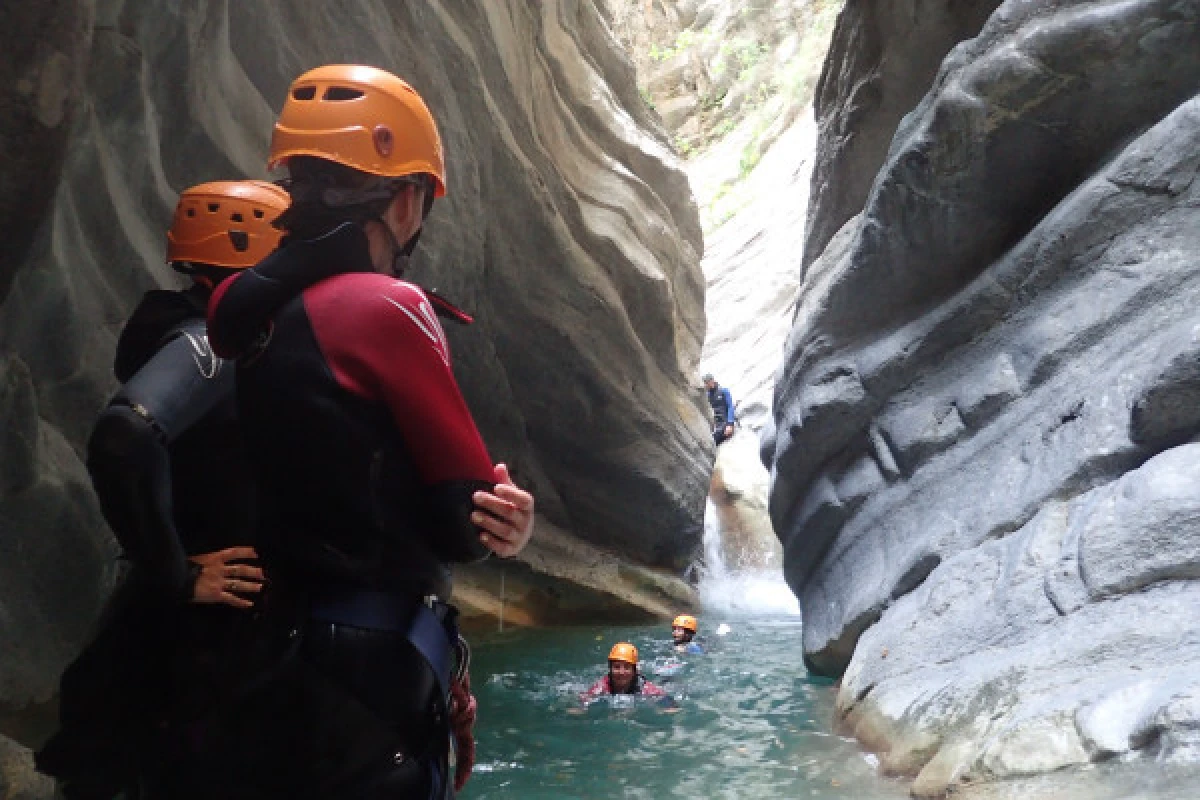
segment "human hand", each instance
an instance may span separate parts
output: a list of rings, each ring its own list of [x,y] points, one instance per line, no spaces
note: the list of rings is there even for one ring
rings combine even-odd
[[[734,433],[734,426],[731,424],[727,424],[724,430],[724,434],[727,438],[732,436]]]
[[[472,499],[478,509],[471,516],[472,522],[481,528],[480,540],[484,546],[501,557],[515,556],[526,546],[533,532],[535,501],[533,496],[513,483],[506,465],[501,463],[494,466],[495,487],[493,492],[476,491]]]
[[[244,609],[253,607],[253,601],[239,595],[262,592],[265,576],[261,568],[248,564],[232,562],[258,559],[258,555],[252,547],[240,546],[191,557],[190,561],[202,567],[193,588],[191,602],[199,604],[222,604]]]

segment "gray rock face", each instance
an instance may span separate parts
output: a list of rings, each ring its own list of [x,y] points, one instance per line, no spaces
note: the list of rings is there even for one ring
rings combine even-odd
[[[8,422],[0,442],[0,642],[21,644],[0,657],[0,712],[46,698],[105,595],[112,552],[78,457],[93,419],[113,387],[110,369],[115,334],[144,289],[178,283],[163,263],[164,233],[179,190],[198,181],[262,175],[273,118],[293,77],[316,64],[348,62],[377,64],[405,76],[426,97],[440,123],[447,153],[450,195],[432,214],[413,275],[476,313],[476,326],[450,332],[458,376],[495,459],[510,463],[519,482],[535,490],[543,516],[562,531],[643,571],[633,584],[663,583],[645,596],[687,596],[688,587],[669,578],[690,563],[699,546],[712,451],[702,401],[690,388],[704,334],[701,228],[685,175],[638,95],[631,66],[591,2],[360,2],[335,10],[321,3],[230,3],[102,2],[94,26],[80,4],[26,4],[22,26],[0,26],[5,36],[24,37],[16,66],[45,62],[51,47],[75,58],[55,37],[81,31],[92,37],[85,92],[76,103],[56,95],[70,70],[28,67],[35,93],[17,78],[20,103],[0,106],[0,142],[17,142],[39,174],[4,172],[0,211],[20,205],[29,216],[0,216],[34,244],[13,270],[0,269],[7,295],[0,310],[0,408]],[[60,180],[55,178],[52,154],[62,152],[60,105],[77,114]],[[44,214],[24,193],[37,184],[58,191]],[[28,119],[38,100],[56,115]],[[75,29],[48,24],[69,17]]]
[[[0,796],[8,800],[47,800],[54,797],[54,780],[39,774],[34,769],[32,753],[27,749],[0,735]]]
[[[831,49],[817,88],[815,108],[822,139],[814,167],[812,201],[809,205],[804,264],[808,265],[818,257],[836,232],[863,208],[876,175],[887,156],[889,145],[902,117],[914,107],[926,91],[944,57],[954,45],[977,34],[988,16],[1000,5],[1000,0],[967,0],[963,2],[923,2],[919,0],[848,0],[839,16]]]
[[[861,214],[848,220],[807,270],[775,395],[774,427],[764,440],[764,460],[772,470],[771,516],[785,547],[785,571],[802,602],[808,665],[824,674],[847,674],[842,706],[853,728],[899,772],[920,773],[919,791],[938,792],[954,781],[1039,772],[1188,738],[1191,722],[1166,723],[1119,746],[1083,722],[1083,708],[1125,685],[1119,675],[1146,671],[1145,719],[1175,719],[1167,709],[1190,709],[1170,663],[1148,658],[1156,648],[1195,670],[1195,577],[1193,488],[1185,466],[1197,451],[1180,447],[1199,433],[1194,362],[1200,291],[1200,5],[1175,2],[1010,2],[998,7],[977,38],[959,45],[946,57],[930,91],[900,125]],[[922,671],[888,654],[909,647],[921,650]],[[1093,661],[1109,676],[1084,692],[1084,669]],[[1015,572],[1035,540],[1039,559],[1029,578]],[[1048,546],[1035,531],[1061,527]]]
[[[1200,590],[1200,443],[1170,449],[1114,482],[1063,503],[1050,503],[1017,532],[948,558],[918,589],[896,601],[861,638],[839,691],[839,712],[857,736],[884,752],[884,769],[918,774],[914,787],[918,795],[937,795],[953,784],[1008,778],[1139,753],[1164,761],[1195,760],[1200,726],[1200,684],[1195,671],[1200,658],[1200,629],[1194,614]]]
[[[82,87],[82,75],[92,35],[93,0],[48,0],[36,3],[10,3],[0,10],[0,39],[6,56],[0,61],[0,151],[6,155],[0,177],[0,251],[0,302],[4,298],[33,241],[33,236],[55,192],[73,117]]]
[[[767,119],[760,129],[785,107],[796,106],[789,115],[808,105],[840,0],[775,0],[769,3],[730,3],[723,0],[664,0],[650,4],[639,0],[602,0],[613,27],[636,65],[644,97],[656,109],[664,125],[684,153],[704,151],[746,121]],[[750,146],[755,160],[769,148],[774,136]]]

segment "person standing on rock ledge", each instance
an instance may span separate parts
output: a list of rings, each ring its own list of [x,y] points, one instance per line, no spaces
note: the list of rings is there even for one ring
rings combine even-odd
[[[274,251],[281,234],[270,224],[289,205],[286,191],[262,181],[221,181],[193,187],[182,193],[168,235],[167,259],[176,270],[192,276],[193,286],[181,291],[148,291],[119,336],[113,370],[123,386],[99,417],[87,445],[87,464],[101,507],[130,567],[111,600],[96,637],[64,673],[60,690],[60,729],[36,756],[37,769],[56,778],[66,800],[105,800],[134,787],[137,798],[176,797],[177,756],[203,726],[206,713],[251,667],[249,661],[258,632],[251,611],[265,576],[254,563],[254,490],[236,416],[234,369],[213,354],[205,337],[205,306],[215,286]]]
[[[534,497],[514,484],[504,463],[493,465],[452,373],[448,344],[436,314],[470,319],[400,276],[435,199],[446,194],[442,144],[434,119],[418,92],[398,77],[374,67],[337,65],[313,69],[293,81],[271,139],[270,166],[286,166],[292,205],[278,223],[288,234],[277,253],[216,292],[209,307],[209,333],[218,354],[239,358],[239,405],[258,470],[264,508],[259,547],[275,591],[293,599],[296,656],[243,705],[231,750],[247,760],[246,781],[266,780],[275,796],[429,798],[448,794],[448,733],[458,744],[455,785],[461,788],[473,761],[474,702],[467,683],[465,651],[450,604],[450,564],[519,553],[533,533]]]
[[[712,374],[705,374],[703,378],[709,403],[712,408],[714,417],[713,424],[713,436],[715,445],[719,445],[734,435],[735,427],[735,408],[730,391],[719,385]]]

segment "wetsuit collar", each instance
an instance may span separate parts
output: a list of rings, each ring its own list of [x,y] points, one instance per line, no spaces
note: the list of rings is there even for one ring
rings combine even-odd
[[[279,249],[269,256],[263,262],[284,257],[297,266],[320,264],[331,269],[325,271],[315,270],[303,270],[307,274],[311,274],[319,280],[334,274],[365,272],[375,272],[366,235],[360,226],[351,222],[346,222],[319,236],[309,239],[299,239],[289,236],[284,239]]]

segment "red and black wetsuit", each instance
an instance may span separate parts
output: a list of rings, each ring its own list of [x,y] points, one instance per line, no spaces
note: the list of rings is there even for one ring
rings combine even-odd
[[[640,674],[635,677],[628,690],[621,694],[634,695],[640,695],[650,697],[666,697],[666,692],[662,688],[645,679]],[[604,695],[618,694],[612,689],[611,676],[605,675],[594,683],[583,695],[583,700],[588,701]]]
[[[449,563],[472,561],[487,555],[470,520],[473,492],[494,487],[493,466],[454,378],[446,338],[427,297],[417,286],[373,272],[365,236],[357,226],[345,225],[319,239],[288,242],[263,263],[222,286],[210,302],[209,331],[214,348],[222,355],[240,355],[238,378],[239,410],[263,495],[259,551],[268,573],[305,597],[312,610],[301,647],[306,661],[345,689],[399,736],[408,762],[421,758],[444,729],[431,670],[402,634],[406,619],[426,595],[449,595]],[[250,353],[242,352],[259,331],[266,331]]]

